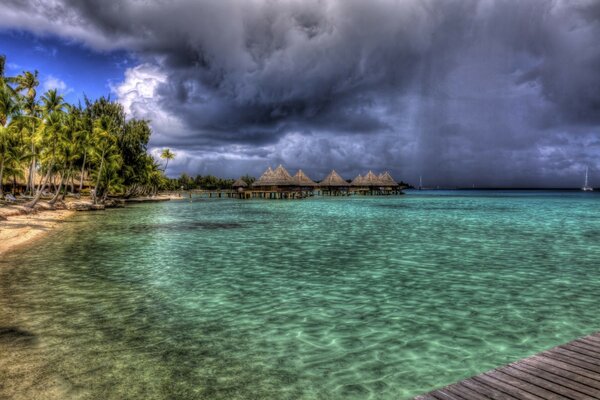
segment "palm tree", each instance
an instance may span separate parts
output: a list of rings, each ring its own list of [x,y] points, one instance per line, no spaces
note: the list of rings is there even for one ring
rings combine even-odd
[[[56,90],[48,90],[42,97],[43,120],[38,130],[40,142],[42,142],[43,152],[40,156],[46,170],[46,175],[38,187],[34,199],[25,205],[31,209],[37,204],[52,176],[57,160],[57,154],[59,141],[62,133],[65,128],[64,124],[66,103],[64,101],[62,96],[58,95]]]
[[[37,95],[36,88],[39,84],[38,75],[38,70],[33,71],[35,72],[25,71],[20,75],[12,79],[16,84],[15,91],[18,92],[26,91],[24,96],[29,100],[35,99],[36,95]]]
[[[84,106],[69,106],[56,90],[50,90],[40,97],[37,92],[39,84],[38,71],[26,72],[14,77],[5,77],[5,57],[0,55],[0,195],[2,190],[3,178],[11,177],[13,189],[17,187],[17,179],[23,179],[28,165],[27,189],[34,199],[25,206],[33,208],[50,185],[56,182],[51,205],[65,196],[70,183],[71,191],[75,191],[74,177],[80,174],[80,193],[82,188],[84,176],[95,182],[94,194],[96,203],[101,202],[111,193],[123,193],[128,196],[155,192],[172,184],[164,175],[169,163],[175,156],[170,149],[164,149],[160,155],[166,162],[162,171],[160,164],[146,149],[152,132],[147,121],[132,119],[126,120],[123,106],[105,97],[92,101],[86,98]],[[41,179],[35,183],[35,170],[40,172]]]
[[[68,113],[65,114],[63,125],[63,129],[60,130],[57,144],[58,148],[57,160],[59,165],[61,166],[59,171],[61,176],[60,182],[55,194],[48,204],[54,205],[58,201],[63,185],[65,188],[65,193],[68,182],[72,175],[74,163],[79,159],[79,146],[77,142],[80,124],[79,116],[76,111],[77,109],[71,106],[67,106]]]
[[[100,196],[102,187],[100,186],[103,175],[110,178],[110,173],[107,174],[106,169],[109,169],[116,164],[118,160],[114,157],[117,151],[117,139],[111,131],[113,130],[113,124],[111,118],[107,116],[103,116],[94,121],[93,132],[93,142],[92,155],[99,163],[99,167],[96,173],[96,182],[93,195],[94,203],[97,203]]]
[[[4,79],[5,67],[6,58],[4,55],[0,55],[0,85],[4,83]]]
[[[80,174],[79,193],[80,194],[83,188],[84,176],[86,169],[86,163],[90,150],[92,146],[91,140],[91,136],[93,131],[93,122],[91,117],[80,108],[76,108],[79,122],[79,130],[77,134],[77,143],[79,148],[79,152],[84,154],[83,155]]]
[[[166,162],[164,170],[165,174],[168,166],[169,160],[171,160],[175,158],[175,154],[170,151],[171,150],[167,148],[167,149],[162,150],[160,157],[163,159],[166,159]]]
[[[9,83],[13,83],[15,82],[15,78],[5,76],[5,71],[6,73],[5,66],[6,58],[4,55],[0,55],[0,87],[7,87],[13,94],[15,93],[13,89],[7,84]]]
[[[2,195],[2,183],[5,161],[8,151],[12,146],[10,141],[11,139],[10,131],[8,126],[9,120],[20,112],[20,108],[18,103],[7,86],[0,86],[0,195]]]
[[[45,115],[51,115],[55,113],[59,113],[64,111],[66,106],[63,96],[59,95],[56,89],[49,89],[42,97],[42,109]]]
[[[37,92],[36,89],[39,84],[38,75],[38,71],[37,70],[33,72],[27,71],[14,78],[10,78],[16,85],[15,92],[26,92],[23,96],[24,104],[24,112],[30,120],[30,124],[29,128],[31,149],[30,154],[31,162],[29,168],[27,187],[29,192],[33,195],[34,187],[34,174],[36,162],[36,151],[34,142],[37,123],[39,122],[39,108],[36,99]]]

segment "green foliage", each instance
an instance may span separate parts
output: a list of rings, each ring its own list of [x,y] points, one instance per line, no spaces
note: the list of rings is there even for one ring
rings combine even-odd
[[[248,175],[244,175],[246,176],[242,176],[241,179],[250,186],[256,181],[256,178],[252,176]]]
[[[186,190],[203,189],[207,190],[230,189],[235,180],[233,179],[227,179],[216,177],[212,175],[204,175],[206,176],[199,175],[192,177],[184,173],[179,176],[179,178],[166,180],[163,187],[160,189],[167,190]],[[247,178],[254,182],[255,178],[247,176]]]
[[[0,195],[4,176],[13,178],[13,186],[17,178],[26,179],[26,170],[30,194],[37,193],[34,203],[49,182],[59,180],[62,186],[76,177],[80,182],[79,189],[83,194],[87,189],[83,186],[89,186],[96,201],[101,201],[110,194],[118,194],[128,196],[150,194],[169,186],[169,181],[160,169],[158,163],[146,152],[151,133],[148,121],[135,119],[127,120],[123,106],[107,97],[102,97],[96,100],[85,98],[84,105],[75,106],[65,103],[64,98],[54,89],[47,91],[38,98],[37,89],[39,85],[38,72],[25,71],[15,78],[4,77],[5,56],[0,56]],[[36,184],[31,178],[36,173],[45,175],[41,183]],[[169,151],[168,161],[175,155]]]

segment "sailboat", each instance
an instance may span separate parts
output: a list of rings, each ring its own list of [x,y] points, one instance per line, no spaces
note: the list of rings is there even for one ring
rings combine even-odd
[[[584,186],[582,188],[583,191],[593,191],[593,189],[588,183],[588,167],[586,167],[585,180]]]
[[[420,176],[419,183],[419,185],[418,190],[422,190],[422,176]]]

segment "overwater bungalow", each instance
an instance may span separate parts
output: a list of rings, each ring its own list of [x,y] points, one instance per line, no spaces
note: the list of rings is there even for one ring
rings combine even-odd
[[[369,188],[365,185],[364,178],[360,173],[359,175],[354,178],[355,179],[351,181],[351,189],[354,194],[361,194],[365,195],[369,193]]]
[[[345,180],[333,169],[319,184],[320,191],[324,195],[337,196],[344,195],[348,195],[351,184]]]
[[[232,185],[232,188],[235,190],[239,191],[243,191],[244,189],[248,187],[248,185],[242,178],[238,178]]]
[[[388,171],[386,171],[378,176],[382,185],[382,189],[385,194],[399,194],[397,193],[400,189],[400,186],[393,178]]]
[[[232,197],[236,197],[242,199],[251,198],[251,193],[247,191],[248,185],[242,178],[238,178],[232,185],[232,189],[234,190],[234,193],[232,193]]]
[[[301,197],[305,197],[312,196],[315,189],[318,185],[310,178],[300,169],[293,177],[298,192]]]
[[[364,175],[359,175],[350,183],[343,179],[334,169],[320,183],[316,183],[303,171],[299,169],[293,177],[281,164],[273,170],[270,166],[253,184],[249,185],[240,178],[232,184],[233,191],[226,196],[244,199],[255,198],[278,199],[298,199],[317,195],[332,196],[342,196],[355,194],[368,195],[377,195],[402,194],[401,188],[387,171],[377,175],[371,171]]]
[[[371,170],[364,176],[359,174],[351,183],[352,187],[351,189],[355,194],[368,195],[379,195],[402,194],[401,189],[398,184],[387,171],[378,175],[374,174]]]
[[[279,165],[274,171],[270,167],[252,184],[253,192],[253,197],[279,199],[296,197],[293,194],[297,186],[294,179],[282,165]]]

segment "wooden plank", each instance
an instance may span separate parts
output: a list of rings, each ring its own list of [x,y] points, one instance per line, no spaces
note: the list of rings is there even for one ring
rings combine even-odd
[[[498,400],[515,400],[516,398],[509,395],[503,392],[481,383],[476,381],[472,379],[468,379],[458,383],[457,385],[461,385],[466,387],[472,390],[485,396],[489,399]]]
[[[592,348],[584,348],[585,344],[573,342],[571,342],[557,347],[561,347],[565,349],[570,349],[576,351],[580,351],[576,349],[579,349],[584,350],[585,355],[589,353],[589,357],[594,357],[600,359],[600,353],[598,349]]]
[[[540,354],[549,358],[558,360],[568,364],[574,365],[588,370],[594,373],[600,373],[600,366],[567,356],[557,352],[545,352]]]
[[[600,390],[600,376],[587,370],[555,360],[542,357],[536,356],[522,360],[522,363],[562,376],[569,377],[573,377],[573,379]]]
[[[553,354],[560,354],[568,358],[572,358],[584,361],[590,364],[592,364],[600,367],[600,360],[596,359],[597,358],[587,356],[578,352],[569,349],[563,348],[557,348],[552,351]]]
[[[486,373],[486,374],[504,382],[518,390],[518,392],[522,394],[526,393],[548,400],[562,400],[562,397],[553,392],[538,386],[531,381],[535,380],[525,378],[516,373],[512,372],[508,366],[501,369]]]
[[[600,362],[600,353],[582,348],[582,347],[574,345],[575,344],[566,344],[558,347],[576,352],[587,356],[590,357],[598,359]]]
[[[415,399],[460,400],[483,400],[487,399],[500,400],[573,400],[600,399],[600,331],[524,359],[428,393]]]
[[[448,392],[445,388],[434,391],[432,394],[433,397],[439,400],[466,400],[461,397]]]
[[[586,335],[585,339],[588,340],[600,343],[600,336],[597,335],[599,334],[595,334],[587,336]]]
[[[594,381],[579,375],[570,373],[566,371],[558,369],[553,372],[539,367],[541,366],[534,367],[524,361],[515,365],[515,368],[525,371],[531,374],[555,383],[567,388],[571,389],[592,397],[600,399],[600,389],[594,386]],[[568,396],[568,393],[564,395]],[[591,380],[591,385],[589,384]]]
[[[572,397],[568,396],[572,390],[532,374],[527,371],[524,371],[512,366],[508,366],[501,369],[502,372],[520,381],[526,382],[526,385],[519,386],[525,390],[527,390],[546,399],[553,399],[557,400],[560,399],[586,400],[585,396],[576,394]]]
[[[582,338],[579,342],[584,343],[588,345],[596,347],[600,349],[600,342],[598,342],[590,340],[589,339],[588,337],[584,337],[586,338]]]
[[[455,384],[447,387],[445,389],[450,392],[458,395],[467,400],[486,400],[490,397],[486,397],[466,387],[459,384]]]
[[[579,341],[575,341],[570,343],[571,346],[577,347],[587,351],[593,352],[594,353],[600,355],[600,347],[596,347],[585,342]]]
[[[596,338],[596,339],[600,340],[600,331],[595,333],[594,333],[588,336],[588,337],[592,339]]]
[[[521,388],[518,381],[509,377],[505,377],[505,379],[497,379],[501,374],[497,372],[493,371],[491,372],[484,373],[473,378],[475,381],[481,382],[506,393],[520,400],[549,400],[534,394]]]

